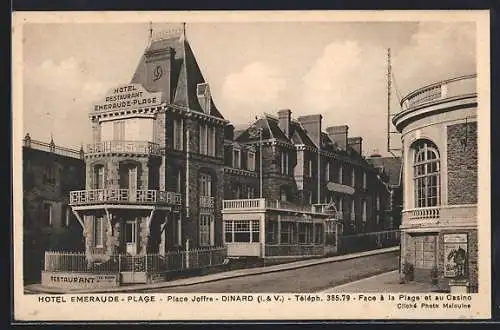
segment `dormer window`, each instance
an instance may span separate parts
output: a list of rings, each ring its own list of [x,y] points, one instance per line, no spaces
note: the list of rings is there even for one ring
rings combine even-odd
[[[199,83],[201,84],[197,84],[197,97],[200,105],[205,114],[210,114],[211,99],[209,86],[208,83]]]

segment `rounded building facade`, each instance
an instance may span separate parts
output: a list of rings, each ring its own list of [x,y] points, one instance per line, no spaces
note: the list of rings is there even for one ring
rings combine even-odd
[[[477,181],[477,106],[476,75],[472,74],[435,83],[416,90],[404,97],[401,103],[403,110],[393,117],[393,123],[402,135],[403,161],[403,205],[401,231],[401,271],[415,281],[432,282],[442,290],[448,290],[452,281],[460,280],[468,285],[468,291],[476,292],[478,284],[477,263]]]

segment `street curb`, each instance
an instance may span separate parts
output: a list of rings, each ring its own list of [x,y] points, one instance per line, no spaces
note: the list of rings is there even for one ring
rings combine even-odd
[[[31,293],[66,294],[77,294],[106,293],[139,292],[146,290],[190,286],[199,284],[208,283],[229,279],[264,274],[279,272],[309,267],[317,265],[355,259],[375,255],[383,254],[397,251],[401,248],[397,246],[382,249],[367,251],[356,253],[315,260],[311,260],[307,264],[302,261],[297,261],[285,264],[281,268],[275,267],[280,265],[267,266],[250,269],[248,273],[236,274],[225,274],[228,276],[223,276],[216,278],[201,279],[188,283],[179,283],[163,282],[152,284],[143,284],[132,286],[114,288],[85,290],[62,290],[45,288],[37,289],[31,289],[29,288],[25,291],[30,291]],[[274,267],[277,269],[264,269]]]

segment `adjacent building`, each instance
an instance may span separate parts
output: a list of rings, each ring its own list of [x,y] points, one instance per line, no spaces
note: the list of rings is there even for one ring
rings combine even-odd
[[[28,133],[24,138],[22,151],[23,163],[23,243],[24,281],[39,281],[45,250],[74,251],[81,250],[84,242],[81,229],[69,205],[69,193],[73,190],[82,189],[85,184],[85,165],[83,159],[83,150],[77,150],[56,146],[52,139],[49,143],[33,140]]]
[[[229,254],[260,257],[320,255],[338,251],[338,237],[394,229],[391,218],[386,212],[391,192],[385,177],[362,156],[362,137],[348,137],[348,125],[328,127],[323,131],[322,116],[318,114],[293,118],[291,109],[278,110],[277,116],[266,114],[235,136],[234,129],[229,124],[226,128],[225,157],[225,197],[223,215],[225,239]],[[263,233],[258,241],[235,240],[234,232],[238,226],[250,227],[253,225]],[[360,248],[347,245],[339,248]],[[356,245],[363,245],[358,241],[352,241]],[[262,167],[262,176],[258,171]]]
[[[401,260],[403,269],[413,269],[415,281],[437,281],[442,288],[447,289],[450,281],[457,278],[466,279],[472,292],[477,291],[478,283],[477,201],[478,191],[477,108],[476,75],[474,74],[438,82],[421,88],[403,98],[402,103],[403,110],[393,118],[393,123],[402,134],[403,156],[403,208],[401,230]]]

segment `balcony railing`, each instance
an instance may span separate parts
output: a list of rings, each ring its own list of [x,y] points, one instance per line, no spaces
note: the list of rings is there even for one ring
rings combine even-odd
[[[440,216],[440,206],[430,207],[419,208],[404,210],[403,213],[407,215],[407,218],[410,223],[418,222],[419,223],[438,223]]]
[[[277,200],[273,200],[261,198],[262,199],[247,199],[225,200],[223,202],[223,210],[265,210],[267,209],[280,210],[302,212],[310,213],[323,214],[327,213],[323,206],[324,205],[299,205],[288,202]]]
[[[155,190],[140,190],[116,189],[94,189],[92,190],[88,190],[74,191],[70,192],[70,204],[75,205],[109,203],[115,203],[160,204],[182,205],[182,196],[178,193]]]
[[[208,196],[201,196],[200,199],[200,207],[203,208],[208,208],[213,209],[214,207],[215,202],[214,201],[214,197]]]
[[[467,95],[476,93],[476,74],[459,77],[435,83],[421,88],[409,94],[402,99],[401,103],[404,110],[429,102]]]
[[[103,141],[93,144],[87,145],[87,150],[86,154],[93,155],[91,154],[112,153],[127,153],[136,154],[157,155],[161,155],[161,150],[160,145],[156,143],[145,141],[133,141],[114,140],[110,141]]]

